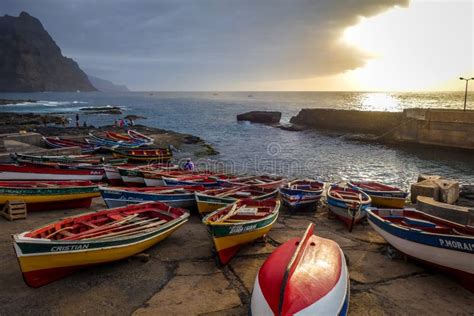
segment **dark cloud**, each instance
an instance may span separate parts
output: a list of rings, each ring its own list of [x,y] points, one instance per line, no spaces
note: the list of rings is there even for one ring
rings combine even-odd
[[[345,28],[356,23],[360,17],[375,15],[396,5],[406,6],[409,0],[367,0],[327,1],[281,0],[240,1],[234,0],[197,1],[95,0],[1,0],[0,13],[15,15],[25,11],[39,18],[66,55],[77,60],[83,69],[95,75],[125,83],[136,89],[182,90],[217,89],[231,87],[233,82],[297,79],[334,74],[362,66],[369,57],[341,43],[340,36]]]

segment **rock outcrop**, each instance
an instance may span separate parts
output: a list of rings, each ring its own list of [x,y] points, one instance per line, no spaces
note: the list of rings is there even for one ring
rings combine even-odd
[[[237,115],[237,120],[240,121],[249,121],[255,123],[271,124],[275,124],[279,123],[281,118],[282,114],[281,112],[273,111],[250,111],[252,112],[248,112],[241,114]]]
[[[60,49],[45,29],[39,20],[23,11],[18,18],[6,15],[0,18],[0,92],[25,92],[48,91],[96,91],[95,87],[90,83],[86,74],[82,71],[74,60],[63,56]]]

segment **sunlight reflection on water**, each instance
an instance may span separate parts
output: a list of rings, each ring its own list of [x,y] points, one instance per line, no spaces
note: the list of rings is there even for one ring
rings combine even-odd
[[[131,93],[58,93],[0,94],[0,98],[34,99],[49,100],[43,105],[2,106],[2,111],[41,112],[70,112],[73,108],[77,111],[82,107],[113,105],[125,107],[123,116],[130,114],[142,115],[149,119],[138,123],[202,137],[219,151],[219,155],[207,158],[228,162],[238,170],[252,172],[264,170],[272,170],[285,176],[315,177],[328,181],[371,179],[408,188],[410,183],[414,181],[419,173],[432,173],[474,184],[474,167],[471,156],[446,150],[435,151],[417,148],[394,148],[376,144],[361,143],[346,139],[343,135],[329,135],[314,131],[290,132],[263,125],[236,122],[236,115],[253,110],[270,110],[282,112],[282,122],[287,122],[303,108],[320,108],[395,111],[415,107],[461,108],[464,97],[463,93],[430,93],[330,92],[253,92],[250,98],[248,92],[192,92],[185,93],[179,92]],[[85,119],[89,124],[100,125],[112,124],[117,117],[113,115],[81,115],[81,120]],[[277,151],[268,151],[268,145],[278,143]],[[470,93],[467,101],[474,107],[474,94]],[[53,107],[45,105],[58,104]]]

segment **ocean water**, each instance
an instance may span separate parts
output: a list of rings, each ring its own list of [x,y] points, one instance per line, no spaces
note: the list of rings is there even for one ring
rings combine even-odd
[[[114,105],[124,107],[124,114],[137,114],[148,118],[137,123],[200,136],[220,151],[219,155],[200,159],[199,164],[239,173],[267,173],[280,174],[291,177],[310,177],[330,181],[372,179],[407,188],[417,177],[419,173],[439,174],[447,178],[458,179],[463,183],[474,183],[474,154],[449,150],[408,147],[391,147],[354,141],[343,135],[336,136],[316,131],[291,132],[263,125],[237,122],[236,115],[250,110],[274,110],[283,112],[282,123],[287,122],[303,108],[322,108],[397,111],[412,107],[433,108],[463,108],[464,93],[408,93],[348,92],[135,92],[110,94],[94,92],[88,93],[2,93],[0,98],[11,99],[34,99],[40,102],[1,106],[0,111],[48,113],[65,113],[72,118],[83,107]],[[88,124],[99,125],[111,124],[120,116],[108,115],[81,115],[81,121],[86,120]],[[474,94],[470,93],[468,97],[468,106],[474,107]]]

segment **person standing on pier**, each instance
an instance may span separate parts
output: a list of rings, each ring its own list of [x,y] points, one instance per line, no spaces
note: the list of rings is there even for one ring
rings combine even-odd
[[[76,127],[79,127],[79,115],[80,114],[76,113]]]

